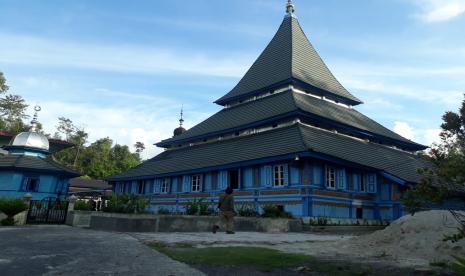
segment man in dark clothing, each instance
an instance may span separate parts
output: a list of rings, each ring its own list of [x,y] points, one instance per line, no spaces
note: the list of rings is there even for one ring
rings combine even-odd
[[[225,227],[227,234],[234,234],[234,217],[236,214],[234,207],[234,196],[232,195],[233,191],[232,187],[227,187],[225,191],[225,195],[220,197],[218,204],[219,212],[220,223]],[[215,234],[220,227],[214,224],[212,232]]]

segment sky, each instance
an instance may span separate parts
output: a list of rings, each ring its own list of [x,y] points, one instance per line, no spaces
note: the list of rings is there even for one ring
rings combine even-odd
[[[285,0],[179,0],[163,1],[77,0],[73,1],[51,0],[0,0],[0,70],[5,74],[11,93],[23,96],[30,105],[28,114],[33,115],[32,107],[37,103],[43,108],[38,117],[46,132],[54,133],[59,117],[67,117],[90,134],[89,142],[108,136],[117,143],[132,146],[138,140],[147,146],[142,158],[149,158],[163,150],[152,145],[171,136],[178,123],[180,108],[184,107],[185,125],[188,129],[221,109],[213,102],[231,90],[274,36],[285,14]],[[443,112],[458,110],[465,91],[465,0],[363,0],[353,1],[331,0],[294,0],[296,15],[305,33],[335,76],[349,91],[365,102],[356,109],[407,138],[426,145],[437,140]]]

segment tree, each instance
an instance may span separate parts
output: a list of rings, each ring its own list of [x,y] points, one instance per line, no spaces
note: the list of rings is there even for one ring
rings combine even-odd
[[[134,145],[135,149],[136,149],[136,153],[140,154],[139,155],[145,150],[145,147],[144,143],[140,142],[136,142]]]
[[[431,160],[435,167],[431,168],[423,168],[418,171],[424,176],[422,181],[408,190],[405,196],[404,203],[408,210],[413,213],[426,207],[430,207],[433,204],[441,203],[445,199],[452,195],[465,194],[465,95],[458,113],[449,111],[442,116],[443,123],[441,125],[442,130],[440,134],[441,142],[432,146],[430,154]],[[453,215],[462,225],[459,234],[455,235],[448,239],[456,240],[465,237],[465,217],[459,213],[451,211]],[[465,196],[457,198],[462,201],[465,201]]]
[[[0,130],[14,133],[19,132],[25,130],[26,126],[22,120],[29,117],[25,114],[26,109],[28,106],[25,101],[21,96],[8,94],[0,99]],[[5,93],[10,89],[6,84],[6,80],[2,72],[0,72],[0,95]]]
[[[58,118],[59,122],[57,128],[58,133],[61,133],[65,135],[65,139],[69,142],[72,136],[75,132],[77,128],[76,127],[70,119],[64,117],[60,117]]]
[[[4,76],[3,72],[0,71],[0,94],[5,93],[7,92],[9,88],[6,84],[6,80]]]

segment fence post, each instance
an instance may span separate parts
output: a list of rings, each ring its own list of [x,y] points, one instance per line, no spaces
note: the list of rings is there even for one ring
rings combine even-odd
[[[23,200],[27,207],[27,209],[25,210],[25,214],[21,219],[23,220],[18,224],[22,225],[25,225],[27,222],[27,218],[28,218],[31,207],[31,202],[33,197],[31,193],[27,193],[23,195]]]
[[[68,199],[68,203],[69,202],[67,211],[69,212],[74,211],[74,206],[77,200],[77,197],[75,195],[71,195]]]

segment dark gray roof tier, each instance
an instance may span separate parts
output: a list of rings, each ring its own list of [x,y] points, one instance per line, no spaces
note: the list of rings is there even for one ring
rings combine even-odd
[[[412,154],[373,143],[305,125],[299,123],[291,126],[242,137],[173,150],[166,151],[134,168],[115,176],[107,178],[108,181],[113,181],[157,176],[165,174],[186,173],[201,169],[210,169],[220,166],[233,166],[238,163],[304,152],[311,153],[320,156],[327,156],[387,172],[408,182],[418,182],[420,177],[416,172],[416,168],[428,166],[428,162]]]
[[[295,17],[287,16],[284,19],[279,29],[269,44],[235,87],[228,93],[215,102],[219,104],[225,104],[230,101],[254,94],[257,92],[271,88],[279,84],[292,83],[292,80],[297,80],[328,93],[342,101],[355,105],[362,102],[343,87],[328,68],[307,38],[300,26],[299,22]]]
[[[352,127],[363,133],[368,133],[367,138],[371,135],[385,137],[391,139],[394,145],[398,140],[405,145],[420,149],[426,148],[401,136],[379,124],[356,110],[347,108],[333,103],[310,96],[290,91],[288,91],[222,110],[182,134],[158,143],[159,146],[164,146],[176,143],[189,141],[200,137],[213,136],[223,132],[248,127],[253,124],[258,125],[265,120],[272,118],[279,118],[284,116],[289,113],[299,111],[313,115],[321,119],[329,120],[331,122]]]
[[[75,177],[82,175],[80,173],[65,167],[51,160],[32,156],[22,155],[6,155],[4,156],[0,156],[0,170],[19,170],[26,171],[45,172],[57,175]]]

